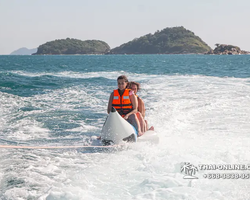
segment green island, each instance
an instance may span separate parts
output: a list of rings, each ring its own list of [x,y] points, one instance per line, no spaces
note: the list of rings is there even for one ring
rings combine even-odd
[[[64,39],[59,39],[52,41],[46,43],[39,46],[36,53],[31,55],[61,55],[92,54],[206,54],[225,55],[246,54],[250,54],[250,52],[241,50],[239,47],[231,45],[221,44],[214,44],[217,46],[214,50],[209,47],[202,39],[189,30],[186,29],[182,26],[178,27],[166,28],[160,31],[159,30],[152,34],[151,33],[134,39],[115,48],[111,49],[109,45],[106,42],[98,40],[87,40],[83,41],[76,39],[72,39],[68,38]]]
[[[182,26],[180,27],[166,28],[161,31],[157,31],[153,34],[148,34],[139,38],[137,38],[131,41],[113,49],[108,53],[113,54],[193,54],[204,53],[209,51],[212,49],[208,45],[192,32],[188,30]]]
[[[59,55],[70,54],[68,55],[77,54],[104,54],[110,51],[110,48],[108,44],[102,41],[98,40],[89,40],[83,41],[76,39],[72,39],[69,38],[65,39],[60,39],[53,41],[48,42],[39,46],[37,52],[31,55]]]

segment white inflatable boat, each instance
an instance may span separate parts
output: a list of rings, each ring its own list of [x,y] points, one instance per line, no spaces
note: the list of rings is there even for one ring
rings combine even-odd
[[[101,132],[102,144],[105,145],[116,145],[121,143],[125,141],[126,142],[130,142],[149,141],[155,143],[159,143],[159,138],[155,132],[150,130],[145,132],[142,136],[138,137],[137,136],[137,132],[135,128],[128,122],[120,116],[120,115],[116,110],[116,109],[112,107],[111,111],[106,120],[104,124]]]

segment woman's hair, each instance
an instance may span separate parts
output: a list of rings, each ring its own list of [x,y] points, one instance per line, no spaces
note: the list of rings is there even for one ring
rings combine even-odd
[[[128,82],[128,80],[126,76],[124,75],[122,75],[118,77],[117,80],[117,81],[121,79],[123,79],[127,84]]]
[[[140,83],[134,81],[130,81],[132,82],[129,82],[128,87],[131,88],[132,88],[132,86],[133,84],[137,86],[137,91],[141,90],[140,89]]]

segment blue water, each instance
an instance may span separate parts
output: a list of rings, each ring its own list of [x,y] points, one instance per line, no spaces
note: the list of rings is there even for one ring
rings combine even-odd
[[[248,151],[250,139],[249,135],[250,127],[250,55],[244,55],[96,55],[77,56],[0,56],[0,145],[28,145],[35,146],[58,145],[88,145],[91,141],[93,136],[99,136],[102,126],[107,115],[106,110],[110,93],[117,88],[116,78],[122,74],[126,74],[129,80],[141,82],[142,90],[138,92],[146,104],[146,114],[149,125],[153,125],[159,135],[161,143],[157,146],[138,144],[125,151],[107,152],[84,150],[21,150],[0,148],[0,199],[161,199],[228,199],[229,197],[245,199],[250,198],[247,189],[250,185],[248,180],[221,181],[200,179],[191,183],[182,179],[181,173],[175,168],[181,162],[189,161],[194,164],[249,163],[249,156]]]
[[[52,74],[68,71],[79,73],[98,72],[110,72],[117,71],[142,74],[161,75],[199,75],[221,77],[226,77],[245,78],[250,77],[250,56],[246,55],[234,56],[200,55],[109,55],[105,56],[101,55],[88,55],[86,56],[0,56],[0,68],[1,72],[0,77],[0,81],[1,91],[19,95],[22,96],[28,96],[40,93],[47,89],[54,89],[73,86],[74,85],[85,84],[86,88],[90,85],[95,86],[95,82],[98,82],[101,77],[85,79],[81,78],[57,77]],[[38,74],[41,73],[45,73],[44,75],[36,77],[31,77],[14,73],[12,72],[21,71]],[[102,80],[109,84],[113,84],[113,80]],[[7,90],[3,88],[8,88]]]

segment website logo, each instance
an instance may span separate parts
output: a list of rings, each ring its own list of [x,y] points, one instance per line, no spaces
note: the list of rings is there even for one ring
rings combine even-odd
[[[180,169],[183,174],[185,174],[183,178],[184,179],[197,179],[199,178],[195,176],[196,172],[198,172],[198,167],[197,167],[190,163],[186,162],[184,162],[181,167],[181,169]]]

